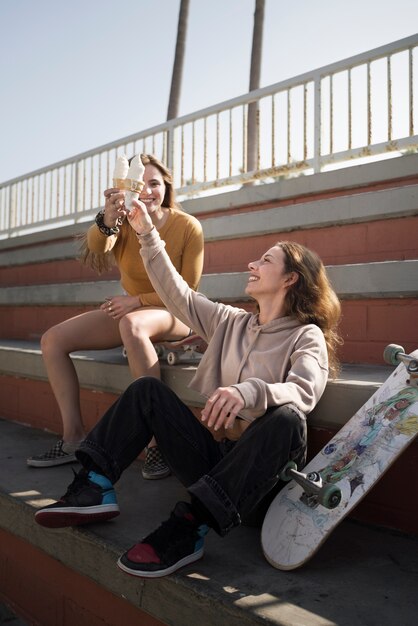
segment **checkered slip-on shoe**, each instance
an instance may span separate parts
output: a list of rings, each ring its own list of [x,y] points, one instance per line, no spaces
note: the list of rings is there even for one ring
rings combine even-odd
[[[161,479],[169,476],[171,472],[164,459],[157,445],[151,448],[147,448],[146,455],[146,459],[144,465],[142,469],[142,475],[144,479],[150,480]]]
[[[76,462],[75,452],[80,444],[65,443],[61,438],[50,450],[43,454],[31,456],[27,460],[27,465],[33,467],[51,467],[69,463]]]

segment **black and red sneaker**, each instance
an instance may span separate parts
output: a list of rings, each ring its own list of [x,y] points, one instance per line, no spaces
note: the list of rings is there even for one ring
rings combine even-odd
[[[209,529],[207,525],[199,523],[196,519],[189,504],[185,502],[178,502],[168,520],[162,523],[160,527],[131,548],[120,557],[117,563],[119,568],[132,575],[151,578],[164,576],[172,573],[180,568],[201,558],[204,552],[204,538]]]
[[[42,526],[53,528],[81,525],[108,520],[120,514],[119,507],[116,500],[116,495],[112,484],[108,478],[100,474],[90,471],[81,470],[78,474],[74,472],[74,480],[69,486],[65,494],[59,501],[42,508],[35,513],[35,521]]]

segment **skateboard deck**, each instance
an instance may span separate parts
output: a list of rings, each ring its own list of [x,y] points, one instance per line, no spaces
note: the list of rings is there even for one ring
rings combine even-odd
[[[174,365],[180,362],[199,362],[208,345],[200,336],[193,334],[181,340],[177,341],[169,341],[156,343],[154,346],[160,360],[166,360],[169,365]]]
[[[384,359],[393,364],[399,364],[386,381],[332,439],[308,464],[302,472],[296,472],[290,463],[283,469],[281,478],[290,482],[279,492],[269,507],[262,526],[261,538],[263,553],[270,564],[279,569],[288,570],[300,567],[314,555],[333,530],[363,498],[413,440],[418,432],[418,349],[410,355],[405,355],[402,347],[391,345],[385,349]]]

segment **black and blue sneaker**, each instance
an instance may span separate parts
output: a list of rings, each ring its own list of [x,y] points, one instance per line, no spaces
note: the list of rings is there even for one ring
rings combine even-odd
[[[168,520],[162,523],[160,527],[145,538],[141,542],[136,544],[120,557],[117,563],[119,568],[131,575],[150,578],[161,577],[172,573],[180,568],[201,558],[204,552],[204,538],[209,529],[207,525],[199,523],[196,519],[189,504],[184,502],[178,502]]]
[[[74,480],[69,486],[64,496],[57,502],[40,509],[35,514],[35,521],[44,527],[55,528],[80,525],[108,520],[119,515],[119,507],[117,503],[116,496],[112,483],[104,476],[91,471],[82,470],[78,473],[74,472]]]

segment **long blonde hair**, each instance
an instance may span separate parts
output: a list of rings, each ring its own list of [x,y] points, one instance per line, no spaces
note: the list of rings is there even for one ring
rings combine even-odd
[[[79,260],[82,264],[94,270],[99,274],[110,270],[115,264],[115,259],[113,251],[102,253],[95,253],[89,250],[87,243],[87,233],[83,233],[77,237],[80,241]],[[165,194],[161,206],[167,208],[173,208],[180,209],[180,205],[177,203],[175,193],[173,178],[171,171],[155,156],[151,154],[141,154],[141,160],[144,166],[150,164],[158,169],[162,177],[165,184]],[[128,161],[130,162],[133,157]]]
[[[335,377],[339,371],[339,362],[337,356],[337,349],[343,342],[338,329],[341,313],[341,304],[329,280],[324,266],[321,259],[316,253],[302,245],[292,241],[280,241],[275,244],[283,250],[285,257],[285,266],[286,272],[294,272],[298,273],[298,279],[287,292],[285,299],[287,314],[297,318],[303,324],[314,323],[323,331],[328,352],[330,374]]]

